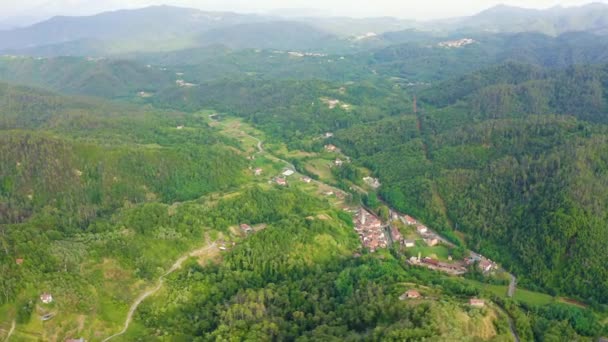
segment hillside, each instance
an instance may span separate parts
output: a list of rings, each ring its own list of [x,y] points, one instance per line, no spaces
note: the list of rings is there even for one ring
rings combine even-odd
[[[43,87],[69,94],[87,95],[107,98],[134,97],[140,92],[153,93],[161,89],[173,86],[178,78],[175,74],[157,67],[152,68],[132,61],[71,57],[43,58],[15,57],[0,57],[0,79],[4,81],[33,86]]]

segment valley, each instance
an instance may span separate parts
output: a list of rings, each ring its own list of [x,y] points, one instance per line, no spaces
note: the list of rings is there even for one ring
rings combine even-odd
[[[0,31],[0,318],[0,341],[597,341],[608,335],[608,209],[608,37],[601,23],[608,20],[607,5],[592,4],[577,7],[532,10],[498,6],[468,17],[422,22],[394,18],[298,17],[220,12],[164,6],[130,9],[87,16],[54,18],[26,27]]]

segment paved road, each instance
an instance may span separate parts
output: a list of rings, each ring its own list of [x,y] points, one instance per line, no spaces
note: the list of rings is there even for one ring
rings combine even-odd
[[[9,341],[10,338],[14,332],[16,325],[16,323],[14,319],[11,324],[11,327],[4,341],[6,342]]]
[[[148,290],[143,293],[133,302],[127,315],[123,329],[118,333],[111,336],[102,341],[105,342],[124,334],[128,329],[132,320],[134,314],[140,304],[148,297],[152,295],[158,291],[162,286],[164,282],[164,278],[178,269],[179,269],[185,260],[192,256],[196,256],[201,254],[212,248],[217,247],[215,242],[207,246],[188,253],[179,258],[165,274],[161,275],[158,279],[158,283],[156,287]]]
[[[505,314],[508,320],[508,322],[511,334],[516,342],[520,342],[520,339],[517,333],[513,320],[509,314],[501,307],[497,305],[497,306],[501,312]]]
[[[514,295],[515,290],[516,286],[516,278],[514,275],[510,274],[511,280],[509,286],[507,295],[509,296],[507,297],[513,297]]]

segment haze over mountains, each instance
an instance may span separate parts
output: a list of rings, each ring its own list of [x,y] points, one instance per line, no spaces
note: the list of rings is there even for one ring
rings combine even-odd
[[[339,51],[342,46],[363,43],[385,33],[412,29],[440,36],[446,36],[455,32],[470,33],[503,33],[534,32],[555,36],[566,32],[581,31],[602,35],[608,33],[608,4],[593,3],[585,6],[568,8],[558,7],[545,10],[525,9],[500,5],[473,16],[428,22],[421,22],[391,18],[358,19],[342,17],[315,17],[306,12],[301,16],[290,15],[289,21],[280,16],[268,16],[205,11],[167,6],[158,6],[132,10],[122,10],[81,17],[57,17],[29,26],[0,32],[0,51],[7,53],[41,55],[110,55],[138,51],[167,51],[220,44],[235,48],[250,48],[291,49],[297,46],[301,49]]]

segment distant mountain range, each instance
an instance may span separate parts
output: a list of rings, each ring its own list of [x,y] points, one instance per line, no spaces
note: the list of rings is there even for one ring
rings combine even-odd
[[[592,3],[578,7],[563,7],[559,6],[544,10],[529,9],[500,5],[491,8],[473,16],[459,19],[442,25],[444,29],[456,29],[476,31],[499,32],[537,32],[555,36],[563,33],[577,31],[584,31],[601,34],[608,34],[608,5],[601,3]]]
[[[26,27],[0,31],[0,52],[7,54],[56,55],[112,55],[136,52],[172,51],[221,44],[231,48],[295,49],[327,51],[332,49],[342,51],[335,46],[362,45],[372,41],[371,47],[390,43],[405,30],[406,36],[411,37],[418,31],[417,39],[425,37],[427,33],[444,36],[446,32],[463,34],[535,32],[555,36],[568,32],[581,31],[602,35],[608,33],[608,5],[594,3],[578,7],[556,7],[545,10],[526,9],[501,5],[482,12],[474,16],[429,22],[417,22],[387,17],[359,19],[339,17],[292,17],[288,20],[282,17],[216,12],[205,12],[200,10],[167,6],[157,6],[133,10],[122,10],[81,17],[57,17]],[[395,32],[390,38],[379,43],[376,37],[388,32]]]

